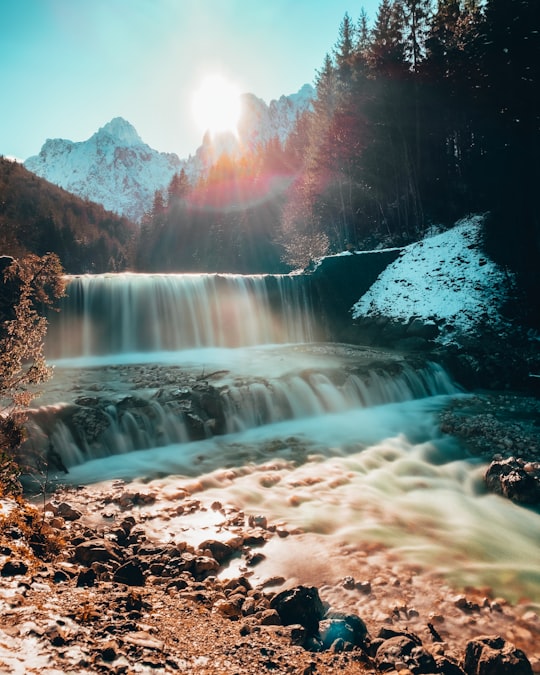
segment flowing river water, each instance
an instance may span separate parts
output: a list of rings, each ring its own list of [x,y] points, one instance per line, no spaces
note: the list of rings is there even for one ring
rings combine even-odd
[[[70,280],[67,297],[48,334],[47,351],[56,372],[37,403],[42,407],[31,430],[31,444],[52,443],[70,472],[57,478],[71,484],[91,484],[114,479],[157,481],[162,485],[196,484],[199,492],[317,536],[321,542],[338,542],[359,549],[381,544],[406,562],[441,574],[458,586],[488,587],[512,600],[527,598],[532,606],[540,604],[540,514],[485,491],[483,483],[484,464],[467,454],[455,438],[440,433],[437,415],[455,397],[465,396],[438,364],[371,349],[327,342],[310,305],[310,295],[301,278],[282,276],[188,275],[123,275],[81,276]],[[208,423],[203,438],[190,440],[182,408],[161,404],[158,391],[185,386],[178,373],[196,383],[206,380],[219,391],[225,413],[225,428],[217,435]],[[105,431],[91,441],[76,438],[63,421],[63,409],[79,400],[107,398]],[[134,395],[149,403],[136,414],[123,410],[120,402]]]

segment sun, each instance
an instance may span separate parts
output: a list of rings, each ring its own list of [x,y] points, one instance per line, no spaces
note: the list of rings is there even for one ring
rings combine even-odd
[[[240,91],[232,82],[219,75],[213,75],[205,78],[194,94],[192,104],[193,112],[196,122],[203,132],[208,131],[212,134],[223,132],[229,132],[236,133],[241,110]]]

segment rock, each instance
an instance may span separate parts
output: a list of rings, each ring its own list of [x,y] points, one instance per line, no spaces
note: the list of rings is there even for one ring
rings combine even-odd
[[[323,649],[329,649],[339,640],[346,643],[355,644],[355,636],[354,631],[348,623],[342,620],[334,619],[320,621],[319,630],[320,637]]]
[[[254,528],[255,527],[259,527],[262,529],[267,529],[267,518],[262,515],[250,515],[248,519],[248,523],[250,527]]]
[[[279,593],[271,600],[271,608],[277,611],[283,624],[287,625],[292,624],[299,624],[305,627],[309,633],[314,634],[318,631],[319,622],[324,616],[325,610],[316,587],[299,586]]]
[[[368,635],[368,631],[365,623],[359,616],[352,614],[347,614],[340,612],[331,612],[327,614],[326,621],[323,621],[320,628],[321,635],[324,644],[325,640],[322,636],[323,626],[326,625],[327,621],[333,624],[330,632],[335,635],[336,634],[356,646],[363,646]]]
[[[242,616],[248,616],[254,614],[256,607],[256,602],[253,597],[249,597],[243,602],[242,607]]]
[[[140,565],[137,561],[129,561],[122,565],[114,572],[113,581],[131,586],[145,586],[145,577]]]
[[[71,507],[68,503],[62,502],[56,508],[55,515],[66,520],[71,521],[77,520],[82,517],[82,513],[79,511]]]
[[[66,633],[60,626],[56,625],[51,625],[45,630],[44,634],[50,641],[52,645],[58,647],[63,646],[66,642]]]
[[[274,609],[264,609],[258,616],[258,620],[261,625],[267,625],[265,626],[274,625],[281,625],[282,622],[279,613]]]
[[[445,675],[465,675],[465,673],[461,667],[446,657],[441,655],[434,656],[435,662],[437,667],[436,672]]]
[[[90,587],[94,586],[96,579],[96,572],[91,568],[80,572],[79,577],[78,575],[76,586],[79,587]]]
[[[219,564],[213,557],[203,556],[197,556],[193,562],[194,574],[198,577],[203,577],[213,572],[216,572],[219,568]]]
[[[420,638],[414,633],[403,630],[396,629],[389,627],[382,627],[378,633],[378,637],[383,641],[399,636],[403,636],[407,638],[413,642],[416,646],[420,646],[422,643]]]
[[[53,574],[53,579],[54,583],[60,583],[64,582],[69,581],[71,577],[70,576],[66,571],[62,570],[55,570]]]
[[[399,670],[403,665],[414,673],[434,673],[436,670],[436,664],[432,655],[426,650],[418,644],[418,639],[415,640],[407,635],[396,635],[385,640],[378,646],[375,659],[379,670]]]
[[[98,408],[78,407],[73,413],[70,421],[74,432],[80,438],[84,439],[88,442],[96,441],[109,427],[112,422],[105,412]]]
[[[24,561],[16,559],[6,561],[1,570],[1,576],[5,577],[21,575],[25,575],[28,571],[28,567]]]
[[[432,321],[423,320],[419,318],[413,318],[406,329],[407,336],[412,337],[421,338],[429,341],[437,337],[439,330],[436,324]]]
[[[506,497],[514,502],[526,504],[540,504],[540,463],[526,462],[520,458],[510,457],[506,459],[499,459],[491,462],[485,475],[485,481],[487,488],[491,491]]]
[[[75,560],[84,565],[88,566],[95,562],[106,562],[115,561],[119,562],[121,559],[121,550],[117,545],[110,541],[105,539],[95,538],[81,543],[76,546],[74,554]]]
[[[239,618],[241,615],[241,609],[236,602],[227,599],[220,599],[215,602],[213,606],[215,611],[226,617],[234,620]]]
[[[221,564],[230,558],[234,553],[234,549],[229,544],[215,540],[206,540],[199,545],[200,551],[209,550],[216,561]]]
[[[109,641],[101,646],[101,656],[104,661],[108,662],[112,662],[117,658],[118,654],[117,655],[118,646],[115,641]]]
[[[467,675],[533,675],[532,667],[524,653],[499,636],[480,636],[468,642],[466,647],[463,667]]]

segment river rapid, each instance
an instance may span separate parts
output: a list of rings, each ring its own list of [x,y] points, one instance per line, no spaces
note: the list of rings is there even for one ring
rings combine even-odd
[[[351,569],[335,569],[329,552],[345,546],[350,553],[384,549],[404,563],[444,578],[457,589],[473,586],[533,608],[540,608],[540,514],[484,491],[484,461],[471,456],[455,437],[440,432],[439,415],[453,400],[470,396],[458,388],[438,364],[372,349],[327,343],[314,317],[306,288],[289,277],[243,277],[228,275],[110,275],[72,279],[64,308],[51,327],[47,348],[55,373],[37,403],[48,423],[31,426],[30,444],[52,443],[70,472],[51,475],[51,480],[70,485],[96,485],[119,480],[152,486],[164,497],[185,488],[209,501],[218,500],[305,534],[303,547],[277,539],[264,571],[315,581],[342,576]],[[220,394],[227,427],[217,435],[209,424],[204,437],[191,441],[178,407],[159,404],[158,391],[181,389],[188,382],[206,382]],[[109,400],[107,429],[99,439],[81,443],[62,422],[62,409],[88,398]],[[120,403],[133,395],[151,403],[153,414],[123,414]],[[154,533],[165,541],[174,534],[174,521]]]

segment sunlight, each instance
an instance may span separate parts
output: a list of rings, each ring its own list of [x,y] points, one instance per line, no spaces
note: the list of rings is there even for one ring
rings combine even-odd
[[[193,97],[192,107],[195,120],[203,132],[208,131],[213,134],[219,132],[229,132],[236,133],[241,110],[240,91],[233,83],[219,75],[213,75],[205,78]]]

